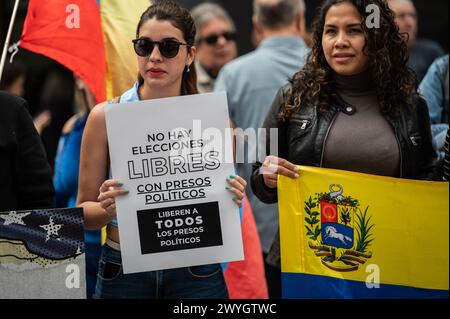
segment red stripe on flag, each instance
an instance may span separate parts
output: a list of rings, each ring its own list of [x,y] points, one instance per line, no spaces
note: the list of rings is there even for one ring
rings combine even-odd
[[[264,262],[262,256],[262,250],[259,236],[250,203],[245,195],[244,200],[244,208],[242,220],[242,235],[245,260],[229,263],[224,275],[229,293],[230,299],[268,299],[268,290],[265,277]]]
[[[57,61],[72,71],[87,84],[98,102],[105,101],[105,54],[99,9],[95,0],[30,0],[20,45],[23,48],[46,56]]]

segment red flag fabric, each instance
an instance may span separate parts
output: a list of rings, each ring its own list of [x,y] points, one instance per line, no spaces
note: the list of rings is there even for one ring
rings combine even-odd
[[[263,258],[261,245],[256,225],[250,204],[246,196],[244,198],[244,210],[242,220],[242,234],[245,260],[229,263],[224,275],[228,290],[230,299],[268,299],[268,290],[266,282]]]
[[[320,201],[321,213],[321,222],[324,223],[338,223],[338,219],[337,204],[330,203],[322,201],[321,203]]]
[[[98,102],[104,101],[106,96],[105,71],[105,53],[99,8],[96,0],[30,0],[28,10],[20,43],[20,47],[46,56],[57,61],[69,69],[85,82]]]

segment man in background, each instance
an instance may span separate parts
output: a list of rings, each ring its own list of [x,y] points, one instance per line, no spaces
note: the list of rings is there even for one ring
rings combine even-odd
[[[439,44],[431,40],[417,38],[418,30],[418,20],[416,8],[412,0],[388,0],[389,6],[395,13],[395,20],[399,28],[400,33],[407,34],[408,38],[409,60],[409,65],[416,73],[419,83],[423,79],[428,69],[435,59],[445,54],[445,53]]]
[[[215,80],[219,72],[224,65],[237,57],[236,32],[234,22],[228,14],[223,8],[216,4],[206,2],[194,7],[191,12],[193,18],[196,25],[197,31],[196,41],[197,53],[196,65],[197,71],[197,82],[200,93],[205,93],[213,91]]]

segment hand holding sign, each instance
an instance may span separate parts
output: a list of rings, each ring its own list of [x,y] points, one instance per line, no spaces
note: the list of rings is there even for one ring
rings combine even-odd
[[[236,176],[232,175],[227,179],[227,183],[231,186],[227,186],[226,189],[228,190],[236,196],[233,200],[240,208],[242,205],[243,200],[244,196],[245,188],[247,184],[245,180],[239,176]]]
[[[116,212],[116,208],[115,197],[125,195],[129,193],[129,191],[123,189],[123,184],[115,179],[111,179],[104,182],[99,190],[98,202],[100,202],[100,205],[106,212],[111,218],[115,218],[117,213]],[[242,206],[243,197],[244,197],[245,188],[247,184],[244,179],[239,176],[232,175],[226,180],[229,185],[225,188],[235,195],[233,200],[239,208]]]
[[[246,182],[234,173],[232,134],[229,126],[226,93],[218,93],[178,97],[119,104],[110,104],[105,106],[108,141],[111,163],[110,168],[115,180],[105,181],[98,199],[110,217],[117,215],[124,274],[128,273],[185,267],[242,260],[243,256],[240,217],[238,207],[242,206]],[[126,197],[121,187],[116,181],[121,181],[130,192]]]
[[[98,197],[98,202],[100,202],[100,205],[112,219],[116,217],[116,208],[115,197],[123,195],[128,194],[128,191],[122,189],[123,184],[116,180],[112,179],[113,180],[108,180],[104,182],[101,186],[99,190],[100,195]]]

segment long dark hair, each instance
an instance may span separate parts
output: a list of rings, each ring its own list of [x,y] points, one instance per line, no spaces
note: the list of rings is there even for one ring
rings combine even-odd
[[[394,117],[405,107],[409,107],[413,104],[412,99],[417,89],[417,79],[414,73],[408,66],[408,60],[407,45],[405,39],[400,33],[394,19],[394,13],[389,8],[386,0],[328,0],[320,7],[313,25],[313,45],[306,64],[302,70],[295,74],[290,81],[292,85],[291,93],[279,112],[279,118],[283,121],[287,120],[295,110],[306,104],[316,106],[320,112],[325,112],[334,103],[340,101],[333,82],[333,71],[326,61],[322,46],[322,39],[326,15],[329,9],[334,5],[345,2],[353,4],[364,19],[361,24],[366,37],[366,44],[364,50],[369,57],[369,67],[379,101],[381,113],[387,116]],[[367,16],[366,9],[369,4],[375,4],[380,10],[380,28],[367,28],[365,21]]]
[[[195,24],[188,10],[169,0],[161,0],[156,2],[143,13],[137,26],[136,37],[139,37],[139,31],[143,24],[147,21],[154,18],[158,20],[169,21],[173,26],[182,31],[184,39],[189,46],[194,46],[194,44],[196,33],[196,29]],[[197,84],[197,77],[195,63],[190,64],[190,72],[186,67],[182,76],[181,95],[189,95],[198,93]],[[144,81],[140,73],[138,76],[139,85],[142,85]],[[190,53],[191,47],[187,47]]]

